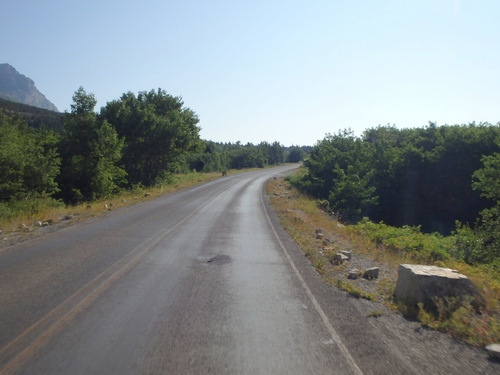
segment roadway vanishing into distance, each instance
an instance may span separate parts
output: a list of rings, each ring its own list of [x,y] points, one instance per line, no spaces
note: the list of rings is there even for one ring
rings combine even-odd
[[[374,318],[367,318],[361,301],[356,300],[321,280],[297,245],[283,231],[268,204],[263,187],[268,179],[291,172],[294,165],[233,175],[111,212],[106,215],[0,250],[0,375],[9,374],[287,374],[412,374],[460,372],[467,375],[469,368],[464,367],[471,356],[478,355],[482,367],[474,366],[476,373],[492,373],[499,368],[478,352],[440,340],[432,333],[414,333],[420,338],[392,332]],[[426,334],[432,339],[424,353]]]

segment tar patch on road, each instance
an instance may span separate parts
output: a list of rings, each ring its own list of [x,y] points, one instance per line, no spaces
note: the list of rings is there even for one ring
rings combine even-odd
[[[226,255],[216,255],[216,256],[209,258],[207,261],[208,264],[213,264],[218,265],[227,264],[231,262],[232,260],[230,256]]]

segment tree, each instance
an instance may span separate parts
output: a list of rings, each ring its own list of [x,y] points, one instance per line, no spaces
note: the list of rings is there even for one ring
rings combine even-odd
[[[67,114],[64,123],[64,131],[60,146],[63,157],[62,171],[60,179],[63,190],[63,197],[67,202],[76,203],[86,200],[91,200],[109,196],[118,190],[125,180],[125,171],[117,164],[120,160],[124,142],[118,136],[115,130],[108,122],[98,119],[94,109],[96,102],[94,95],[87,93],[81,86],[75,93],[73,97],[74,102],[71,106],[71,113]]]
[[[28,128],[27,124],[18,115],[10,116],[4,113],[0,113],[0,201],[36,198],[43,198],[50,197],[59,190],[55,178],[59,173],[60,159],[56,149],[57,138],[52,132]]]
[[[299,163],[297,162],[303,161],[302,160],[304,156],[304,152],[301,147],[296,146],[292,146],[289,150],[288,154],[286,158],[286,162],[291,163]]]
[[[137,97],[132,93],[124,93],[120,99],[108,103],[101,111],[100,118],[109,122],[117,131],[119,136],[125,138],[125,145],[123,155],[123,161],[130,183],[141,183],[145,185],[152,185],[160,182],[171,172],[181,171],[188,167],[186,158],[190,153],[201,151],[202,144],[199,138],[198,117],[191,109],[183,107],[182,98],[169,95],[163,90],[159,89],[156,91],[140,92]]]
[[[482,159],[484,166],[473,174],[474,181],[473,188],[480,191],[482,196],[492,201],[492,206],[481,211],[481,219],[475,233],[476,237],[475,242],[481,246],[472,246],[473,252],[469,251],[467,260],[471,263],[479,262],[484,263],[489,263],[496,260],[500,268],[500,153],[497,152],[491,155],[485,156]],[[500,148],[500,137],[495,140],[497,144]]]

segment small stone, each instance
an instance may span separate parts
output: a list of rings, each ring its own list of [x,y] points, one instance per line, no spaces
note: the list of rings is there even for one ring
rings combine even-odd
[[[138,200],[139,199],[136,195],[133,199]]]
[[[374,267],[372,268],[366,269],[364,272],[363,277],[367,279],[371,279],[378,278],[379,274],[379,267]]]
[[[315,231],[316,234],[323,233],[323,229],[321,228],[317,228]]]
[[[347,250],[343,250],[339,252],[344,255],[349,259],[347,260],[351,260],[352,256],[352,252]]]
[[[336,253],[333,258],[333,262],[336,264],[340,264],[346,261],[348,261],[348,258],[344,255],[341,253]]]
[[[126,199],[121,199],[121,203],[127,203]]]
[[[38,221],[34,224],[41,227],[43,226],[43,225],[41,221]]]
[[[359,270],[357,269],[353,269],[349,271],[348,276],[349,279],[353,279],[354,280],[358,278],[360,274]]]
[[[151,193],[146,193],[145,192],[144,197],[148,197],[151,196]]]
[[[500,359],[500,344],[492,344],[485,347],[485,348],[490,357]]]
[[[322,233],[317,233],[316,235],[316,239],[322,239],[324,238],[324,234]]]

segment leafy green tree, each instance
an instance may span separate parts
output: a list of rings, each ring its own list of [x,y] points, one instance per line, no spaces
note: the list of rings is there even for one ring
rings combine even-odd
[[[304,154],[304,152],[301,147],[296,146],[292,146],[288,151],[288,153],[286,157],[286,162],[291,163],[297,163],[303,160]]]
[[[262,142],[257,146],[261,154],[265,160],[265,165],[278,165],[283,164],[284,160],[284,147],[278,142],[276,141],[271,144],[267,142]]]
[[[29,128],[19,115],[10,116],[0,111],[0,197],[1,201],[35,198],[43,198],[50,197],[59,190],[55,179],[59,172],[60,160],[56,148],[57,137],[51,132]]]
[[[312,149],[304,163],[308,171],[306,175],[297,180],[292,180],[295,184],[315,197],[329,200],[329,207],[333,209],[335,213],[351,223],[360,219],[376,206],[378,198],[375,194],[376,190],[372,185],[373,173],[370,163],[371,147],[355,136],[351,130],[345,130],[333,135],[328,135]]]
[[[125,145],[123,155],[123,163],[128,174],[129,182],[133,184],[140,183],[147,185],[158,183],[170,173],[180,171],[187,168],[187,156],[191,153],[199,152],[203,146],[199,138],[198,116],[190,109],[184,107],[181,98],[168,95],[164,90],[158,89],[157,91],[141,92],[136,96],[132,93],[124,93],[120,99],[108,103],[101,111],[100,118],[109,122],[117,131],[119,136],[125,138]]]
[[[94,109],[96,102],[94,95],[87,93],[81,86],[74,94],[70,112],[65,118],[63,135],[60,146],[63,157],[62,171],[60,179],[63,190],[63,196],[66,201],[75,203],[109,196],[117,191],[125,181],[126,172],[118,164],[121,158],[124,141],[119,138],[115,130],[108,122],[98,119]]]
[[[234,149],[229,152],[230,162],[230,167],[234,169],[253,168],[263,168],[266,164],[267,160],[263,154],[261,149],[251,144],[247,144],[246,146]]]
[[[484,167],[478,170],[473,174],[474,180],[473,185],[474,189],[481,191],[482,196],[488,199],[492,202],[491,206],[481,211],[481,219],[475,231],[475,246],[471,246],[468,250],[466,259],[471,263],[481,262],[486,264],[497,260],[497,265],[500,270],[500,153],[497,152],[491,155],[485,156],[482,159]],[[496,141],[500,148],[500,136]]]
[[[355,164],[347,165],[347,170],[336,168],[335,172],[337,176],[328,198],[330,205],[341,217],[344,220],[355,223],[362,219],[366,212],[376,205],[378,197],[374,195],[376,188],[370,185],[372,174],[368,171],[357,168]]]

